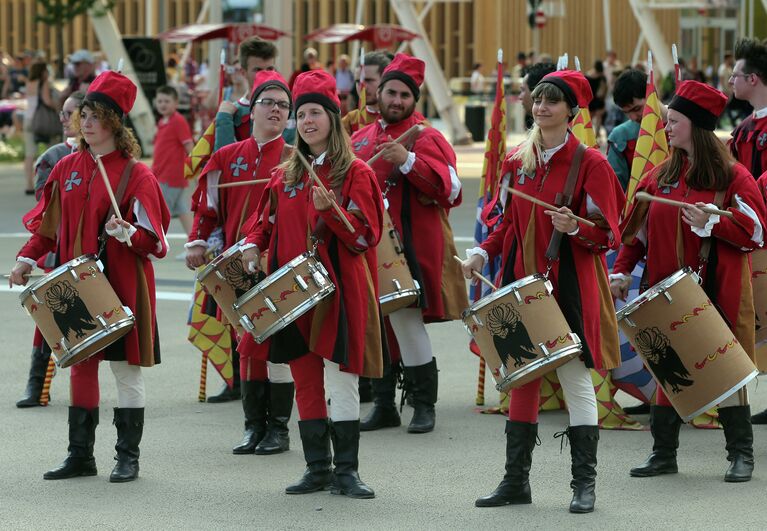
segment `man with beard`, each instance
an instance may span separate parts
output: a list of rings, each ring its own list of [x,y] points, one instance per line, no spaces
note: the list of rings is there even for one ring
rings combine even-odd
[[[342,119],[342,125],[346,131],[350,136],[362,127],[370,124],[379,118],[377,91],[383,71],[388,66],[391,61],[391,57],[389,53],[377,51],[368,53],[364,56],[364,65],[362,75],[362,80],[357,80],[357,88],[359,92],[363,80],[365,89],[366,105],[364,114],[360,109],[351,109]]]
[[[376,152],[382,155],[372,166],[388,203],[388,209],[394,225],[400,234],[410,271],[421,286],[421,294],[414,306],[396,311],[388,316],[400,349],[405,372],[406,393],[412,396],[415,412],[408,428],[409,433],[425,433],[433,430],[435,421],[434,405],[437,398],[437,365],[424,324],[459,319],[462,310],[469,306],[461,271],[453,258],[456,252],[448,216],[449,210],[461,203],[461,185],[456,172],[456,158],[452,147],[437,130],[424,124],[425,118],[415,110],[424,78],[425,63],[419,59],[398,53],[383,73],[377,92],[381,118],[352,135],[352,146],[358,158],[368,161]],[[401,425],[394,401],[396,380],[388,367],[382,379],[375,382],[374,389],[376,394],[374,408],[360,426],[363,431]],[[399,143],[393,141],[416,124],[422,128]]]

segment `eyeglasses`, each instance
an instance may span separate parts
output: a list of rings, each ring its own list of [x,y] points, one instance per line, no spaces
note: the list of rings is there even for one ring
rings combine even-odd
[[[264,98],[262,99],[257,99],[254,103],[266,108],[271,109],[276,105],[280,110],[290,110],[292,104],[288,101],[280,100],[276,100],[269,98]]]
[[[730,79],[741,77],[745,79],[753,74],[747,73],[742,73],[744,74],[738,73],[733,73],[730,75]]]
[[[72,112],[64,111],[60,111],[59,114],[60,119],[63,120],[69,120],[71,117],[73,113]]]

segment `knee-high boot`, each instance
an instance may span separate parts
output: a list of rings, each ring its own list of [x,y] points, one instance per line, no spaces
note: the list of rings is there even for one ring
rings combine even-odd
[[[254,452],[258,455],[264,455],[281,453],[289,450],[290,444],[288,424],[290,419],[293,406],[294,390],[294,383],[275,383],[269,382],[269,388],[268,413],[266,434],[256,447]]]
[[[360,434],[359,420],[347,421],[333,422],[331,426],[333,443],[334,477],[330,493],[344,495],[351,498],[367,499],[376,497],[374,491],[361,480],[358,473],[359,434]]]
[[[430,362],[421,366],[405,367],[405,374],[406,384],[409,388],[413,398],[414,413],[407,431],[411,433],[424,433],[431,432],[435,425],[435,405],[438,393],[438,371],[435,357]]]
[[[567,430],[571,448],[571,455],[572,463],[571,467],[572,475],[571,487],[573,491],[573,497],[569,509],[571,513],[588,513],[594,511],[597,456],[597,451],[599,436],[599,427],[594,425],[581,425],[577,426],[570,426]]]
[[[109,482],[128,482],[137,479],[139,474],[139,461],[140,451],[139,446],[143,435],[144,417],[144,408],[114,408],[114,424],[117,430],[117,441],[115,448],[117,454],[115,458],[117,462],[109,478]]]
[[[95,440],[95,430],[99,420],[99,408],[89,410],[77,407],[69,407],[69,438],[68,455],[60,466],[45,473],[43,477],[48,480],[67,479],[82,476],[93,476],[97,474],[97,470],[93,452]]]
[[[330,447],[330,428],[327,418],[300,421],[298,423],[306,464],[306,469],[300,480],[286,488],[286,494],[305,494],[322,490],[330,486],[333,475],[331,467],[332,457]]]
[[[634,477],[650,477],[665,474],[678,473],[676,457],[679,444],[679,433],[682,421],[676,411],[671,406],[651,406],[651,432],[654,440],[653,451],[643,464],[630,470],[630,475]]]
[[[16,407],[21,408],[35,407],[40,405],[39,401],[41,394],[50,357],[50,351],[44,340],[40,346],[34,346],[32,350],[31,361],[27,384],[22,398],[16,402]]]
[[[531,504],[531,492],[529,482],[529,474],[532,462],[532,453],[536,444],[538,425],[529,423],[508,420],[505,427],[506,441],[506,460],[504,477],[496,489],[490,494],[476,500],[475,507],[492,507],[513,504]]]
[[[235,446],[232,450],[233,454],[237,455],[246,454],[253,454],[256,447],[264,437],[266,432],[267,406],[267,390],[268,382],[264,381],[255,380],[241,382],[242,405],[245,419],[243,438],[239,445]]]
[[[724,477],[725,482],[745,482],[751,480],[754,464],[753,441],[753,432],[751,421],[750,406],[740,406],[719,408],[719,418],[723,426],[726,441],[727,459],[731,463]]]
[[[397,427],[401,425],[401,419],[396,407],[395,399],[399,364],[387,364],[384,369],[382,378],[376,379],[372,379],[372,383],[374,398],[374,404],[372,409],[365,418],[360,423],[360,431],[372,431],[389,427]]]

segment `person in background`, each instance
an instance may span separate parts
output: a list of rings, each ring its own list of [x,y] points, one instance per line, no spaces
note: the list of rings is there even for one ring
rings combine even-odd
[[[389,64],[392,58],[391,53],[377,51],[368,53],[364,57],[365,65],[363,75],[365,90],[365,94],[366,106],[364,119],[360,117],[360,109],[351,109],[342,119],[342,124],[345,130],[350,136],[359,129],[373,122],[380,117],[378,106],[377,90],[383,71]],[[360,88],[360,80],[356,83],[358,92]]]
[[[26,84],[26,101],[27,107],[24,114],[23,134],[25,151],[24,168],[26,183],[25,195],[34,195],[34,163],[38,155],[37,148],[37,139],[32,129],[32,124],[35,112],[40,101],[52,108],[56,108],[57,104],[54,100],[49,76],[48,65],[44,62],[38,62],[31,65],[29,77]]]
[[[484,75],[482,71],[482,63],[475,63],[470,77],[470,91],[472,95],[481,96],[485,91],[485,80]]]
[[[74,92],[80,90],[87,91],[88,87],[94,80],[96,76],[96,61],[92,53],[85,49],[79,49],[70,56],[69,62],[72,67],[72,75],[67,86],[60,96],[60,100],[62,103]]]
[[[350,95],[354,87],[354,75],[350,69],[350,65],[351,61],[349,55],[343,54],[338,57],[334,75],[341,104],[341,111],[343,117],[349,110]]]

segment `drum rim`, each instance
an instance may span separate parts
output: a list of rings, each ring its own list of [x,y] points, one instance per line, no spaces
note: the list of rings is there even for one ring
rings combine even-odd
[[[333,284],[325,267],[312,253],[305,252],[282,266],[268,276],[235,301],[233,307],[236,311],[253,298],[256,294],[261,292],[266,288],[271,285],[284,276],[286,272],[298,265],[311,259],[316,263],[324,277],[326,277],[331,285]]]
[[[522,278],[512,283],[501,287],[475,302],[467,309],[462,312],[462,320],[477,312],[488,304],[506,295],[515,289],[520,289],[540,280],[545,284],[550,281],[543,275],[539,273],[536,273]]]
[[[216,268],[221,262],[235,254],[241,247],[245,240],[244,238],[231,246],[208,263],[196,276],[197,280],[200,281],[215,271]]]
[[[680,416],[684,422],[688,422],[704,412],[715,406],[728,398],[740,390],[759,374],[759,371],[756,367],[752,372],[732,388],[712,401],[703,406],[688,416],[682,417]]]
[[[522,368],[506,376],[501,382],[496,384],[496,389],[500,392],[507,392],[511,389],[510,384],[512,384],[521,378],[528,375],[534,371],[540,369],[543,361],[558,361],[567,356],[574,358],[580,353],[582,353],[582,341],[574,334],[573,334],[578,340],[577,342],[551,353],[546,357],[538,359]],[[506,391],[502,390],[506,387]]]
[[[689,266],[685,266],[649,288],[649,289],[639,295],[625,306],[616,312],[616,319],[619,321],[628,317],[638,309],[641,305],[654,299],[662,293],[659,289],[655,289],[661,287],[667,289],[680,281],[686,276],[690,276],[695,280],[693,271]]]
[[[421,291],[417,286],[415,289],[408,289],[396,291],[385,295],[379,296],[379,304],[383,304],[402,298],[414,296],[417,297],[420,295]]]
[[[276,333],[285,328],[318,304],[323,299],[332,294],[335,290],[335,286],[332,282],[304,301],[264,330],[260,335],[256,335],[243,324],[243,326],[254,338],[256,342],[260,344]]]
[[[135,317],[131,312],[128,316],[115,322],[100,330],[82,342],[77,344],[71,350],[67,350],[66,354],[60,358],[55,356],[56,365],[63,368],[71,367],[74,363],[61,367],[63,362],[74,357],[84,349],[91,346],[98,341],[104,338],[104,336],[123,329],[129,326],[135,325]]]
[[[23,305],[27,298],[40,287],[48,282],[52,279],[73,268],[77,267],[92,260],[98,264],[100,270],[103,271],[100,261],[96,255],[90,254],[85,254],[71,260],[57,267],[25,288],[18,297]]]

